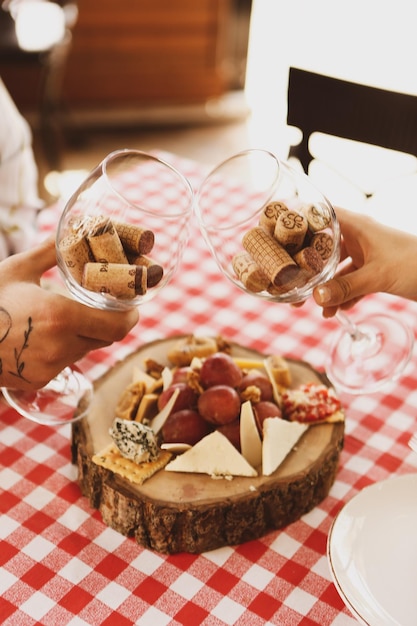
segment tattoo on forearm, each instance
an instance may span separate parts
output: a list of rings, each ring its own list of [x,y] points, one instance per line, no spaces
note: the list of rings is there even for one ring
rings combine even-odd
[[[19,351],[15,347],[14,351],[16,370],[15,372],[9,370],[10,374],[17,377],[29,382],[27,378],[23,374],[25,363],[22,359],[22,354],[25,349],[28,348],[30,335],[33,329],[32,320],[31,316],[28,319],[28,328],[24,332],[24,341]]]
[[[15,371],[10,369],[8,373],[29,383],[29,380],[25,377],[23,373],[25,366],[25,361],[22,359],[23,351],[29,347],[29,339],[30,335],[33,330],[32,318],[29,316],[27,329],[24,332],[24,339],[20,349],[14,348]],[[6,338],[11,327],[12,323],[10,316],[4,309],[0,307],[0,343]],[[3,363],[0,357],[0,376],[3,372]]]

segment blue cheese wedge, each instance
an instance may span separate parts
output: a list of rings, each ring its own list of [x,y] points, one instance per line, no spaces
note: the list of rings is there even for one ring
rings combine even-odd
[[[151,428],[139,422],[115,418],[111,427],[109,433],[122,456],[138,464],[155,460],[159,454],[159,450],[154,432]]]
[[[213,477],[219,477],[242,476],[253,477],[257,476],[257,472],[244,458],[233,445],[224,435],[217,431],[214,431],[195,444],[192,448],[180,455],[166,465],[165,470],[170,471],[208,474]]]
[[[263,423],[262,463],[262,475],[269,476],[274,472],[284,460],[304,433],[310,427],[306,424],[295,422],[290,422],[281,418],[275,417],[265,419]]]

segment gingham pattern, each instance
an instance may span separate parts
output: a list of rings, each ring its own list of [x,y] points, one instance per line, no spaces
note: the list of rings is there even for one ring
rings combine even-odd
[[[133,541],[108,528],[80,494],[76,481],[76,470],[70,463],[70,427],[52,428],[34,425],[3,404],[0,408],[0,509],[0,622],[11,625],[118,625],[163,626],[167,624],[262,626],[269,624],[284,626],[352,626],[357,623],[345,607],[332,582],[326,556],[326,542],[330,527],[339,509],[363,487],[387,477],[417,471],[417,456],[407,448],[407,440],[417,428],[417,364],[413,358],[404,376],[383,393],[360,397],[341,396],[347,411],[346,440],[337,477],[328,497],[317,507],[291,526],[244,545],[219,549],[202,555],[161,555],[141,548]],[[243,294],[219,274],[195,225],[178,275],[154,301],[142,306],[140,324],[124,341],[108,349],[95,352],[81,363],[82,369],[94,379],[143,343],[179,333],[222,334],[230,339],[266,352],[272,351],[308,361],[322,370],[329,336],[337,329],[335,321],[324,321],[317,306],[309,302],[297,310],[286,305],[274,305]],[[371,311],[389,310],[413,326],[416,318],[416,304],[381,295],[367,298],[355,308],[356,317]],[[165,154],[197,186],[203,170],[194,163]],[[43,215],[43,228],[53,228],[57,212],[50,210]]]

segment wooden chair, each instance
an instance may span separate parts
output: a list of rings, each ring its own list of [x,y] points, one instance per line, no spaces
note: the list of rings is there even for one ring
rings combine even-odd
[[[309,141],[312,134],[318,132],[398,151],[417,156],[417,97],[402,93],[389,91],[330,77],[291,67],[289,72],[287,124],[301,130],[303,134],[301,142],[290,147],[288,156],[297,158],[306,173],[313,158],[309,149]]]

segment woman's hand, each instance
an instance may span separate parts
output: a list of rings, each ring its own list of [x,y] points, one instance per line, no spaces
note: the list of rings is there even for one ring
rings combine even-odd
[[[74,363],[93,350],[107,346],[122,339],[138,321],[139,315],[137,309],[121,312],[109,312],[93,309],[64,296],[40,287],[40,281],[44,272],[56,264],[54,240],[50,239],[39,246],[29,251],[12,256],[0,263],[0,385],[12,388],[29,389],[42,387],[65,367]]]
[[[313,295],[316,302],[323,307],[323,317],[332,317],[339,308],[348,309],[365,295],[378,292],[385,292],[412,300],[417,300],[417,237],[408,233],[388,227],[367,216],[340,209],[335,210],[341,226],[342,239],[341,244],[341,267],[333,279],[315,288]]]

